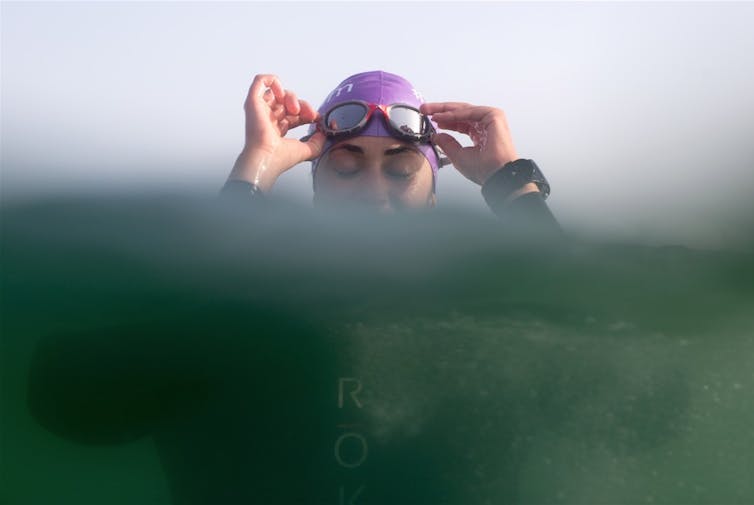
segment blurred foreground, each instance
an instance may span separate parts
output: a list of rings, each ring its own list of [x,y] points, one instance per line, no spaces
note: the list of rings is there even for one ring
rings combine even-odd
[[[424,215],[384,217],[356,213],[327,214],[289,207],[237,207],[200,199],[114,196],[32,201],[2,208],[2,503],[55,503],[414,503],[754,503],[754,367],[754,256],[746,250],[713,251],[512,237],[497,220],[438,210]]]

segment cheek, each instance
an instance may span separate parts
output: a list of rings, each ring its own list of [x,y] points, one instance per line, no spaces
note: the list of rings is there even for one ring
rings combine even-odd
[[[355,178],[345,178],[338,175],[331,167],[325,166],[319,166],[315,172],[314,177],[314,184],[315,192],[323,194],[334,194],[341,193],[353,186],[353,182]]]
[[[432,195],[433,179],[431,168],[427,163],[416,175],[411,182],[402,184],[400,188],[400,199],[406,206],[417,207],[427,206]]]
[[[359,184],[358,177],[346,178],[340,177],[331,167],[320,165],[314,173],[314,191],[313,200],[315,203],[332,202],[342,202],[358,200],[361,188]]]

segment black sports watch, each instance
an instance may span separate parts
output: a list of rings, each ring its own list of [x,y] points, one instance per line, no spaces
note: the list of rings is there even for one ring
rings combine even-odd
[[[482,192],[486,201],[503,201],[513,193],[528,183],[533,182],[537,185],[544,200],[550,195],[550,185],[539,168],[533,160],[527,159],[519,159],[507,163],[490,177],[482,187]]]
[[[260,188],[255,184],[241,180],[228,180],[221,190],[221,195],[225,197],[236,198],[248,198],[255,199],[263,196],[263,194]]]

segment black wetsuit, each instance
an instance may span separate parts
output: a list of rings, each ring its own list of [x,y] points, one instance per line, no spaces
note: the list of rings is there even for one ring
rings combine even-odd
[[[37,420],[55,433],[83,443],[121,443],[152,435],[176,504],[306,503],[355,504],[513,503],[517,500],[519,471],[536,434],[560,425],[580,399],[568,388],[608,380],[602,362],[569,369],[560,364],[561,347],[548,342],[505,337],[507,316],[517,320],[516,331],[526,331],[526,326],[498,302],[470,317],[453,313],[462,301],[433,302],[428,323],[413,304],[407,283],[393,294],[387,280],[387,295],[371,305],[348,309],[349,294],[321,288],[323,296],[336,296],[313,304],[311,310],[285,301],[248,303],[243,286],[219,291],[137,295],[142,292],[131,285],[116,299],[128,320],[42,339],[35,354],[30,380],[30,407]],[[559,234],[560,228],[538,192],[515,199],[501,217],[535,221]],[[466,276],[484,279],[484,264],[480,275],[471,270],[447,282],[464,285]],[[504,213],[493,192],[484,195],[493,210]],[[490,320],[500,335],[477,323]],[[531,322],[535,332],[542,332],[541,320]],[[519,275],[515,266],[507,275]]]

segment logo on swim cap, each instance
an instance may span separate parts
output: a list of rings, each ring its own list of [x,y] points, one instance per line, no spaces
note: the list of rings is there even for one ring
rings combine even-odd
[[[353,83],[347,83],[345,84],[340,86],[334,90],[330,93],[325,101],[325,103],[329,103],[331,99],[340,95],[343,90],[346,89],[346,92],[351,92],[353,88]]]

